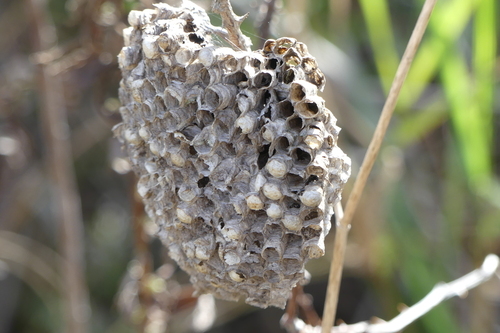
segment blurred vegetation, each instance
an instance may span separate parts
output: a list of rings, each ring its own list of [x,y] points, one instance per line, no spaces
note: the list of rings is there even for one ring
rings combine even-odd
[[[195,299],[191,299],[187,276],[169,260],[133,196],[133,180],[116,139],[112,138],[111,127],[119,122],[117,93],[120,76],[116,60],[128,11],[152,7],[149,0],[49,0],[43,6],[46,23],[43,32],[52,48],[38,52],[35,36],[40,32],[30,6],[35,0],[3,0],[0,4],[0,178],[0,332],[36,333],[63,331],[60,233],[53,201],[54,185],[48,171],[47,148],[41,123],[44,96],[40,84],[40,66],[49,66],[63,84],[63,102],[68,118],[67,138],[70,142],[83,215],[87,282],[92,310],[91,332],[103,332],[161,332],[165,323],[172,332],[191,332]],[[500,107],[499,6],[496,0],[441,0],[437,5],[404,87],[382,153],[372,175],[353,225],[347,253],[338,317],[350,323],[377,316],[388,320],[398,313],[398,304],[411,305],[423,297],[437,282],[453,280],[478,266],[488,253],[500,254]],[[288,35],[305,41],[329,80],[323,95],[342,129],[340,146],[352,159],[355,177],[402,54],[424,0],[287,0],[277,1],[277,10],[270,29],[273,37]],[[405,331],[410,332],[491,332],[500,330],[500,283],[497,279],[474,290],[467,298],[443,303]],[[256,310],[239,303],[217,301],[218,317],[210,332],[278,332],[281,310]],[[313,279],[305,291],[313,294],[315,307],[321,315],[329,256],[309,262]],[[233,0],[236,13],[251,12],[243,28],[259,46],[258,28],[260,1]],[[196,2],[208,9],[209,0]],[[50,40],[50,30],[56,33],[57,40]],[[212,14],[214,24],[221,21]],[[152,320],[145,324],[146,313]]]

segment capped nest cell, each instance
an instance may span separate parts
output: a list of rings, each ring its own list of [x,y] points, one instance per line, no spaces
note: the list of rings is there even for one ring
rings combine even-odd
[[[214,45],[211,34],[215,30],[204,10],[188,1],[183,1],[179,8],[157,3],[154,10],[132,11],[129,16],[130,27],[124,30],[125,45],[118,57],[123,77],[120,86],[121,114],[124,121],[113,129],[126,150],[134,170],[139,177],[137,189],[144,201],[147,214],[158,226],[158,235],[168,248],[170,256],[189,274],[198,294],[209,293],[226,300],[236,300],[243,297],[247,303],[261,307],[273,306],[284,307],[291,290],[297,283],[304,283],[304,265],[308,259],[324,255],[324,239],[330,228],[334,204],[340,200],[342,189],[350,174],[350,159],[336,146],[339,130],[334,117],[318,94],[325,84],[325,78],[305,45],[291,38],[268,40],[262,49],[254,52],[238,51]]]

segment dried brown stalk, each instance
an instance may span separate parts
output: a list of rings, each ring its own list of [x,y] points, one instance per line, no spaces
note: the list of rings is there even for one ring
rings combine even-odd
[[[223,29],[227,30],[228,34],[228,39],[233,45],[241,50],[251,51],[251,46],[252,44],[249,38],[247,37],[241,32],[240,27],[241,23],[248,17],[248,13],[242,16],[238,16],[234,13],[231,5],[229,0],[215,0],[212,6],[212,11],[220,15],[222,20]]]
[[[328,333],[333,325],[336,312],[337,303],[345,251],[348,233],[353,216],[369,175],[379,151],[392,115],[396,105],[399,94],[419,45],[425,31],[433,9],[437,0],[427,0],[424,5],[399,66],[388,96],[384,106],[372,140],[370,144],[348,200],[344,217],[341,219],[337,219],[337,226],[333,254],[333,258],[330,271],[323,318],[322,333]]]
[[[132,197],[133,205],[133,230],[135,255],[142,269],[142,273],[139,282],[138,299],[144,311],[143,312],[145,315],[140,325],[140,331],[144,332],[149,323],[149,319],[147,315],[149,309],[153,306],[154,302],[151,289],[147,285],[148,279],[153,272],[153,265],[152,256],[149,249],[149,237],[144,228],[144,206],[138,194],[135,190],[134,186],[131,187],[133,193]],[[134,176],[134,183],[136,180]]]
[[[63,85],[59,77],[52,74],[50,65],[40,65],[38,85],[42,102],[41,111],[42,127],[45,138],[46,156],[47,167],[50,171],[54,187],[54,205],[57,215],[56,219],[60,228],[60,237],[61,253],[64,258],[61,269],[64,282],[65,314],[65,332],[83,333],[88,331],[90,309],[87,289],[84,276],[84,254],[83,225],[80,200],[73,168],[70,142],[67,137],[67,130],[68,126],[63,93]],[[36,1],[32,0],[28,2],[35,31],[35,51],[39,52],[49,49],[56,38],[47,38],[46,31],[55,31],[44,9],[46,5],[44,1]]]
[[[260,10],[263,14],[262,19],[257,22],[255,26],[258,30],[261,38],[260,44],[260,48],[262,48],[265,42],[270,36],[270,28],[272,19],[275,12],[276,6],[276,0],[264,0],[261,5]]]

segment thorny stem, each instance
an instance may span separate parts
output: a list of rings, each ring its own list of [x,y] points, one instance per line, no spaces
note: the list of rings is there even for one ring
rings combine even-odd
[[[212,11],[220,15],[222,19],[222,23],[223,27],[228,33],[228,38],[231,43],[236,47],[242,50],[247,51],[251,51],[251,46],[252,44],[249,38],[247,37],[241,32],[240,27],[241,23],[248,17],[248,13],[242,16],[238,16],[234,13],[231,5],[229,0],[214,0],[212,7]]]
[[[39,64],[39,92],[42,102],[41,112],[42,128],[45,137],[46,159],[47,167],[50,171],[52,177],[54,198],[53,202],[60,233],[60,250],[63,257],[61,270],[64,283],[65,321],[65,332],[78,333],[84,333],[88,331],[90,308],[85,278],[83,226],[80,198],[77,187],[72,162],[72,155],[70,142],[67,137],[68,124],[63,93],[63,84],[60,77],[53,74],[53,68],[47,64]],[[47,38],[46,31],[54,31],[52,24],[44,11],[45,1],[38,1],[32,0],[28,2],[35,31],[35,51],[44,51],[50,49],[53,45],[54,38]]]
[[[329,333],[335,317],[343,265],[348,232],[355,211],[369,175],[379,151],[392,115],[396,105],[399,94],[419,45],[425,31],[433,9],[438,0],[426,0],[396,73],[395,77],[371,142],[362,164],[357,178],[355,182],[347,204],[344,217],[336,221],[338,225],[335,236],[333,256],[328,283],[322,326],[322,333]]]

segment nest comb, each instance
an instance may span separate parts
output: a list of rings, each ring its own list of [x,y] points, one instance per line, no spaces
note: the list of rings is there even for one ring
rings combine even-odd
[[[160,238],[168,248],[170,256],[189,274],[198,294],[209,293],[226,300],[236,300],[243,297],[247,303],[260,307],[275,306],[283,308],[295,284],[304,282],[304,266],[308,259],[324,255],[324,238],[330,228],[334,204],[340,200],[342,189],[350,174],[350,160],[337,146],[338,128],[334,117],[317,94],[324,86],[325,78],[305,45],[291,38],[268,40],[262,50],[251,52],[217,46],[212,41],[213,28],[205,11],[189,1],[183,1],[179,8],[157,3],[154,10],[132,11],[129,16],[130,27],[124,30],[124,46],[118,58],[123,77],[120,86],[121,113],[123,121],[114,128],[115,134],[123,144],[135,172],[139,177],[137,188],[144,201],[147,214],[157,224]]]

